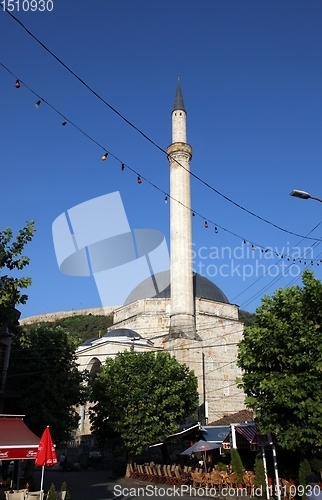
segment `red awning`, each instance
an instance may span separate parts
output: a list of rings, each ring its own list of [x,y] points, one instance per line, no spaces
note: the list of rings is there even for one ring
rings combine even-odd
[[[266,449],[271,448],[271,444],[267,436],[263,436],[258,432],[253,424],[249,425],[239,424],[234,425],[236,433],[236,444],[238,449],[244,448],[254,450],[259,450],[262,446]],[[226,437],[223,442],[223,449],[231,449],[231,431]]]
[[[257,433],[256,428],[255,426],[235,426],[235,430],[249,442],[249,443],[252,442],[255,437]]]
[[[35,459],[40,439],[29,429],[23,421],[23,416],[12,416],[0,415],[0,460]]]

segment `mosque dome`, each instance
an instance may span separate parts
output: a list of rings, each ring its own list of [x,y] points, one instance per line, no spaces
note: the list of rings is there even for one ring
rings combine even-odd
[[[147,278],[131,291],[124,304],[126,305],[141,299],[148,298],[170,298],[170,271],[164,271]],[[217,302],[229,304],[229,300],[220,288],[207,278],[197,273],[193,273],[193,287],[194,297],[201,298]],[[163,291],[155,293],[158,288]]]
[[[118,329],[112,330],[103,335],[104,338],[123,337],[139,340],[137,339],[142,338],[141,335],[134,331],[130,329],[124,328],[120,328]]]

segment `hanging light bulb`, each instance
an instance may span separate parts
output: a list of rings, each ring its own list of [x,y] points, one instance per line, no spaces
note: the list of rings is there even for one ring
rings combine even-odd
[[[38,109],[41,104],[41,100],[39,100],[35,103],[35,107]]]
[[[252,243],[252,249],[254,252],[255,248],[255,247]]]
[[[245,239],[244,239],[243,243],[244,242],[245,245],[247,243]]]
[[[206,228],[208,228],[208,223],[209,222],[205,221],[204,226]]]
[[[20,81],[17,79],[15,83],[15,87],[18,88],[20,88]]]
[[[218,234],[218,229],[215,225],[215,229],[214,227],[215,230],[215,233]]]
[[[165,195],[164,202],[167,203],[168,201],[168,197],[169,196]]]
[[[108,156],[108,152],[106,152],[104,155],[103,154],[101,158],[103,162],[104,161],[106,160]]]
[[[142,182],[142,180],[140,176],[138,176],[137,179],[138,184],[141,184]]]
[[[192,211],[192,216],[195,217],[195,213],[193,212]]]
[[[121,165],[121,169],[123,172],[125,168],[125,164],[123,162]]]
[[[66,126],[67,122],[66,120],[62,122],[62,126]]]

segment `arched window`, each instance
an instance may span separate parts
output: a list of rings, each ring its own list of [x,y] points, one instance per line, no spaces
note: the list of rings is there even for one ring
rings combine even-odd
[[[213,358],[209,356],[207,359],[206,363],[206,367],[208,371],[212,371],[213,369]]]
[[[99,359],[94,357],[91,360],[88,364],[87,368],[90,373],[90,375],[93,379],[95,377],[100,370],[101,366],[101,361],[100,363]]]
[[[225,396],[229,396],[229,384],[227,380],[224,380],[223,385],[223,395]]]

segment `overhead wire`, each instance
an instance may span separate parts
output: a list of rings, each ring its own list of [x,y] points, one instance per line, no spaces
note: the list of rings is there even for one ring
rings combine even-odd
[[[197,215],[202,219],[211,223],[215,228],[216,232],[218,232],[218,228],[230,234],[244,242],[244,244],[250,243],[252,251],[258,249],[263,253],[271,250],[271,247],[264,247],[263,245],[247,240],[242,236],[222,226],[216,222],[187,206],[180,201],[173,197],[146,177],[142,175],[136,170],[123,162],[121,159],[106,148],[87,133],[74,122],[66,117],[66,115],[60,111],[47,100],[41,96],[22,80],[17,78],[17,77],[7,66],[0,62],[0,66],[15,78],[19,83],[24,85],[39,101],[37,102],[43,102],[47,105],[65,121],[61,124],[69,123],[87,138],[106,152],[105,155],[109,155],[119,162],[121,164],[121,168],[123,171],[125,167],[137,176],[140,181],[144,180],[148,184],[163,194],[167,198],[171,199],[185,208],[190,211],[193,216]],[[316,239],[305,236],[301,236],[302,239],[310,239],[316,241]],[[285,255],[279,255],[281,258]],[[288,254],[284,256],[288,257]],[[208,228],[208,222],[207,223]]]
[[[241,304],[241,307],[246,307],[251,303],[258,298],[266,291],[278,282],[283,276],[283,271],[281,271],[277,276],[273,278],[270,282],[258,291],[251,297]],[[305,261],[304,262],[305,268],[306,269],[311,266],[313,261],[309,259],[304,260],[304,256],[300,259]],[[312,246],[317,246],[322,242],[321,238],[319,241],[314,243]],[[292,263],[290,263],[287,269],[288,269],[295,265],[293,261]],[[293,278],[299,279],[300,275],[297,276]],[[321,255],[321,252],[318,256],[318,259]],[[308,266],[305,262],[309,262]],[[320,225],[322,221],[318,224],[319,225]]]
[[[274,277],[271,281],[269,285],[265,285],[261,290],[257,291],[254,295],[249,298],[243,303],[242,303],[240,307],[245,307],[251,303],[259,297],[262,293],[262,292],[267,290],[271,286],[277,282],[276,277]],[[267,275],[270,269],[267,269],[265,273],[257,278],[256,280],[241,292],[232,299],[234,301],[243,294]],[[301,239],[297,244],[292,247],[292,250],[302,243],[307,237],[309,235],[317,229],[322,223],[321,221],[313,227],[306,236]],[[322,241],[321,237],[320,239],[313,243],[312,247],[318,246]],[[278,276],[281,278],[283,276],[283,272],[281,271]],[[288,269],[295,263],[291,262]],[[305,256],[302,256],[301,260],[303,261]],[[317,258],[319,258],[321,254],[319,254]],[[306,259],[311,260],[312,259]]]
[[[142,136],[155,147],[164,154],[168,155],[167,151],[159,145],[108,102],[81,78],[37,37],[18,19],[10,12],[6,9],[4,9],[6,13],[10,15],[12,19],[20,25],[26,32],[30,36],[47,52],[61,65],[75,78],[88,90],[126,123]],[[173,159],[178,165],[184,169],[193,177],[205,186],[238,208],[261,221],[281,231],[298,237],[303,237],[299,234],[288,230],[268,220],[249,210],[222,193],[196,174],[195,174],[184,166],[177,160],[174,157]],[[198,215],[204,218],[199,213]],[[207,222],[207,219],[203,219]]]

